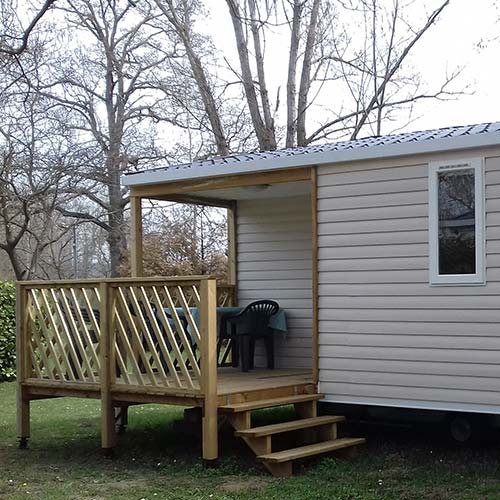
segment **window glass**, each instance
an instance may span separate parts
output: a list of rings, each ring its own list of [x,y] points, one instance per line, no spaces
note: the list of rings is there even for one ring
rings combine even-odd
[[[443,275],[452,275],[475,274],[476,270],[475,190],[475,174],[473,168],[465,168],[438,172],[438,209],[439,267],[438,274]]]

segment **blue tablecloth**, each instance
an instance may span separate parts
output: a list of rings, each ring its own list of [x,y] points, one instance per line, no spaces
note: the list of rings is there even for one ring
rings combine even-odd
[[[277,313],[270,318],[269,326],[273,329],[285,333],[287,332],[287,326],[286,313],[282,308]],[[217,307],[217,330],[219,333],[220,327],[220,319],[222,315],[231,314],[236,314],[242,311],[244,307]],[[198,326],[200,322],[200,317],[198,308],[190,308],[191,315]],[[185,318],[185,314],[183,308],[180,307],[176,308],[177,315],[181,318]],[[187,331],[191,334],[191,328],[188,323]],[[174,321],[170,320],[171,324],[174,325]],[[168,309],[166,309],[167,313]]]

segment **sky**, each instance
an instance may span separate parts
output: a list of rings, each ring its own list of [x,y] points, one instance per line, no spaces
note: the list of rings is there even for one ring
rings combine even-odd
[[[467,92],[447,102],[428,101],[419,105],[410,124],[405,118],[391,126],[395,128],[403,125],[405,130],[419,130],[456,125],[462,125],[493,121],[500,121],[500,32],[500,21],[500,10],[495,4],[495,0],[451,0],[450,4],[442,14],[437,25],[431,28],[418,43],[412,57],[412,64],[419,68],[428,85],[438,87],[447,71],[451,73],[457,67],[463,68],[461,76],[453,88]],[[210,14],[206,27],[217,47],[225,47],[225,51],[231,58],[235,59],[233,35],[231,23],[227,13],[227,7],[224,0],[208,0]],[[281,44],[279,36],[272,44],[268,39],[266,58],[267,67],[270,77],[270,94],[274,96],[279,85],[283,86],[286,73],[287,56],[283,52],[283,45],[288,43],[287,37]],[[415,0],[414,9],[430,12],[441,2],[437,0]]]

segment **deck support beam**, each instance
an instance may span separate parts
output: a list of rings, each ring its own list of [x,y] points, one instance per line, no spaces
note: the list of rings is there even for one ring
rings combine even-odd
[[[23,449],[27,448],[30,435],[30,400],[26,390],[23,384],[29,375],[28,355],[29,351],[27,329],[27,314],[26,307],[27,293],[21,284],[16,284],[16,364],[17,386],[17,432],[19,440],[19,447]]]
[[[202,456],[206,464],[212,464],[218,457],[218,425],[217,390],[217,342],[216,319],[216,279],[201,280],[200,291],[201,298],[200,305],[201,331],[200,329],[201,343],[201,379],[200,384],[204,397],[202,427]]]

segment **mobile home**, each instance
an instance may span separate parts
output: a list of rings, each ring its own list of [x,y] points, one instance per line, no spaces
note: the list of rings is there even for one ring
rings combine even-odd
[[[242,418],[233,417],[244,408],[265,407],[272,400],[295,402],[302,417],[319,418],[307,402],[319,399],[325,404],[407,408],[473,414],[500,414],[500,122],[377,137],[261,153],[242,154],[196,161],[188,164],[128,173],[122,183],[130,188],[132,216],[132,264],[134,277],[142,276],[142,199],[154,199],[220,206],[228,209],[230,282],[232,301],[242,307],[258,299],[274,299],[286,313],[286,332],[275,333],[275,377],[251,380],[240,373],[231,380],[213,365],[211,375],[201,373],[211,364],[184,366],[186,379],[194,366],[200,385],[186,389],[178,379],[169,387],[156,387],[152,373],[118,380],[112,367],[97,380],[86,380],[86,390],[103,400],[103,427],[108,429],[102,447],[112,446],[111,408],[133,402],[161,401],[181,404],[181,396],[204,409],[204,458],[217,457],[216,444],[209,437],[216,427],[217,410],[229,412],[236,430],[277,474],[288,475],[290,468],[279,469],[280,460],[251,433],[248,411]],[[107,287],[114,290],[101,308],[107,308],[114,299],[119,307],[101,315],[101,326],[115,316],[115,337],[106,345],[117,352],[112,355],[126,372],[125,356],[135,358],[133,346],[128,351],[124,324],[128,321],[133,335],[139,334],[133,318],[127,318],[127,300],[147,299],[143,286],[158,287],[160,278],[142,279],[143,287],[126,280],[88,285],[101,288],[96,300],[102,301]],[[30,398],[43,396],[45,388],[74,396],[82,380],[60,380],[64,373],[48,376],[27,357],[21,367],[20,437],[30,430],[25,418]],[[204,277],[192,277],[188,285],[198,287],[192,296],[201,313],[200,338],[202,355],[208,356],[215,335],[215,297]],[[39,317],[49,312],[41,283],[26,284],[19,292],[22,300],[18,314],[32,308]],[[62,317],[72,315],[63,298],[61,309],[49,315]],[[82,294],[88,310],[93,315],[88,294]],[[68,284],[55,284],[62,296]],[[177,300],[189,315],[181,293]],[[256,367],[265,360],[257,351]],[[92,374],[91,362],[81,375]],[[328,442],[336,440],[336,431],[331,431]],[[303,450],[287,457],[307,456]],[[20,338],[30,328],[26,321]],[[69,318],[68,329],[77,328]],[[94,321],[94,330],[104,329]]]

